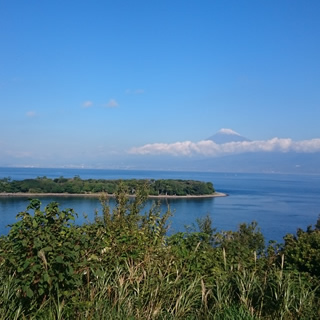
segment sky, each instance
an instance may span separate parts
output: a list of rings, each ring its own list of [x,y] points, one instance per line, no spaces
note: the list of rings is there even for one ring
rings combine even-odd
[[[150,154],[165,153],[171,148],[174,152],[169,153],[189,156],[201,147],[205,156],[212,155],[218,147],[203,141],[222,128],[230,129],[250,139],[257,146],[274,144],[277,150],[303,152],[320,152],[320,2],[316,0],[154,0],[82,1],[0,0],[0,166],[77,166],[114,165],[136,154],[143,156],[146,149]],[[230,147],[222,146],[222,153],[239,152],[244,145]],[[187,145],[196,145],[186,153],[176,151]]]

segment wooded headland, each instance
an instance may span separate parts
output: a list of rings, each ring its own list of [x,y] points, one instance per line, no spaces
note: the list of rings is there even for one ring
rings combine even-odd
[[[45,177],[39,177],[35,179],[15,180],[8,178],[4,178],[0,180],[0,193],[7,196],[15,194],[21,195],[25,194],[38,195],[44,194],[59,195],[67,194],[68,195],[96,195],[101,193],[105,193],[112,196],[118,189],[120,184],[125,188],[128,195],[134,196],[137,190],[143,188],[150,197],[184,197],[221,196],[225,194],[216,193],[212,183],[192,180],[162,179],[158,180],[152,179],[107,180],[103,179],[91,179],[84,180],[77,176],[73,178],[67,178],[61,177],[53,179]]]

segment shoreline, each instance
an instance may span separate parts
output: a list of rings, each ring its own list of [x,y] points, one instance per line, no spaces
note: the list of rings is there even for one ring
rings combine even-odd
[[[102,196],[106,196],[110,198],[116,197],[115,196],[114,194],[96,193],[81,194],[61,193],[0,193],[0,197],[8,197],[6,198],[15,197],[51,197],[49,196],[58,197],[91,197],[98,198]],[[182,196],[172,195],[149,195],[148,198],[153,199],[151,198],[158,199],[189,199],[204,198],[225,197],[229,195],[224,193],[218,192],[214,192],[216,193],[205,195],[186,195]],[[135,195],[127,195],[130,197],[135,197]]]

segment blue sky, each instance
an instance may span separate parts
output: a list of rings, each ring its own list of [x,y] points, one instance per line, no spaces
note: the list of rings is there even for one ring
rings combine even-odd
[[[0,165],[70,165],[81,162],[89,165],[95,162],[116,161],[144,147],[162,144],[172,146],[187,141],[198,143],[222,128],[229,128],[255,141],[269,141],[274,138],[301,141],[320,138],[320,1],[272,0],[149,1],[145,0],[109,1],[41,1],[5,0],[0,2],[0,107],[1,115],[0,138]]]

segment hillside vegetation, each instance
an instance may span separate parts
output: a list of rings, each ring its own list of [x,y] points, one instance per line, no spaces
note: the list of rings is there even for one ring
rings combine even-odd
[[[101,198],[102,210],[101,215],[97,214],[93,223],[77,225],[73,222],[77,215],[72,209],[60,210],[58,204],[54,202],[41,209],[40,200],[32,199],[26,210],[18,214],[18,221],[12,225],[9,234],[0,238],[0,319],[177,319],[252,319],[319,319],[320,291],[320,222],[304,231],[299,229],[296,235],[287,235],[283,244],[271,244],[265,246],[264,239],[256,223],[241,224],[237,231],[216,232],[209,218],[198,220],[194,230],[167,236],[167,225],[171,212],[160,213],[160,205],[156,203],[148,211],[143,208],[148,194],[145,189],[136,189],[136,198],[129,200],[127,186],[120,183],[115,195],[117,205],[111,211],[106,198]]]

